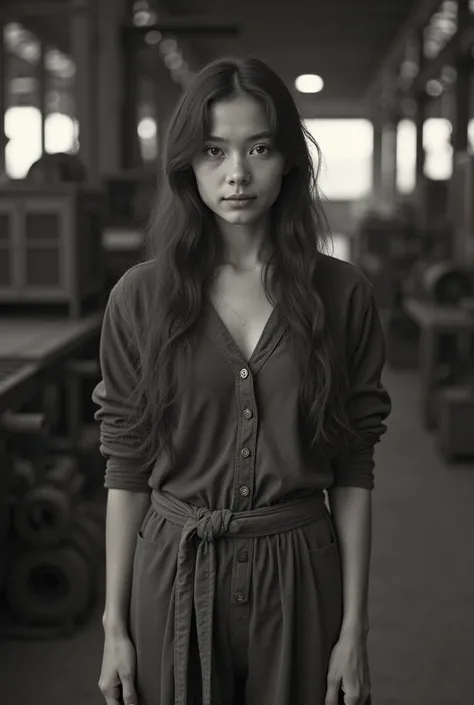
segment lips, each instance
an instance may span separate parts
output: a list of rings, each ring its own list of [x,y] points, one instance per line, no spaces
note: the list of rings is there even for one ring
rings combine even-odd
[[[255,198],[256,197],[244,196],[232,196],[224,199],[225,200],[242,201],[247,200],[251,200]]]

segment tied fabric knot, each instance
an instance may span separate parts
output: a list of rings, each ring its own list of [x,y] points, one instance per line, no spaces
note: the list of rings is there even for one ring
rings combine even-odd
[[[208,542],[214,541],[227,533],[232,516],[232,512],[228,509],[211,511],[204,508],[197,508],[195,519],[196,527],[196,533],[201,540]]]
[[[211,684],[213,621],[216,571],[215,541],[227,533],[233,516],[232,510],[226,509],[212,511],[206,508],[191,506],[189,518],[184,527],[178,552],[177,575],[175,599],[175,705],[187,705],[188,656],[189,652],[191,621],[193,606],[195,611],[197,636],[200,654],[202,681],[202,705],[211,705]],[[189,538],[196,534],[201,540],[195,556],[190,548]]]

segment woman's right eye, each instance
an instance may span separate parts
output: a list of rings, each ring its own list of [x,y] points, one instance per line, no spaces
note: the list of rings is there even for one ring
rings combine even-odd
[[[210,150],[215,150],[220,151],[220,149],[214,146],[209,146],[211,147],[206,147],[203,152],[207,154],[209,151]],[[219,155],[213,154],[209,155],[212,156],[217,156]]]

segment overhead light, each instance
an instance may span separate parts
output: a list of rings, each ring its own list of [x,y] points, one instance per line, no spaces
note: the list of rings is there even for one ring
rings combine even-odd
[[[152,12],[146,11],[139,11],[134,14],[133,18],[133,22],[135,26],[140,27],[144,27],[148,25],[152,25],[156,23],[157,19],[157,14]]]
[[[443,92],[443,86],[440,81],[435,79],[430,79],[432,80],[427,81],[425,88],[428,95],[432,97],[436,97],[440,96]]]
[[[178,44],[176,40],[171,38],[168,38],[161,41],[160,48],[160,53],[164,56],[167,54],[176,52],[178,49]]]
[[[159,31],[155,30],[151,30],[146,33],[145,38],[145,42],[149,45],[154,45],[158,44],[161,40],[162,39],[162,35]]]
[[[171,70],[176,70],[180,68],[182,64],[183,60],[182,55],[178,52],[173,52],[166,55],[164,59],[164,62],[167,68]]]
[[[324,82],[322,78],[318,75],[312,74],[305,74],[298,76],[295,82],[295,86],[298,91],[304,93],[317,93],[322,90],[324,86]]]
[[[26,94],[33,93],[36,89],[37,85],[36,80],[32,77],[18,77],[16,78],[12,78],[10,82],[10,90],[13,95]]]
[[[137,129],[138,134],[141,139],[146,140],[153,139],[156,135],[157,131],[157,127],[156,122],[153,118],[143,118],[139,123]]]
[[[52,49],[45,52],[45,65],[47,70],[59,77],[65,79],[71,78],[75,75],[76,71],[74,62],[67,56],[58,50]]]
[[[417,62],[410,60],[405,60],[401,65],[400,70],[400,74],[403,78],[410,79],[414,79],[418,75],[419,69]]]

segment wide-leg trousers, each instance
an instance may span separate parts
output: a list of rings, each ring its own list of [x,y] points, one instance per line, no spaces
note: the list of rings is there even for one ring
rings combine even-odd
[[[337,536],[329,510],[325,510],[310,524],[276,534],[250,539],[251,551],[242,551],[236,538],[222,535],[216,542],[216,583],[214,605],[212,662],[212,705],[324,705],[327,687],[327,674],[330,654],[339,636],[343,613],[341,564]],[[134,562],[130,616],[130,632],[137,656],[136,683],[140,705],[174,705],[174,647],[176,578],[178,551],[182,529],[162,516],[151,505],[138,535]],[[200,657],[193,614],[189,659],[187,703],[191,705],[201,705],[201,678]],[[248,563],[248,590],[235,590],[236,564]],[[195,535],[192,540],[194,551],[201,539]]]

